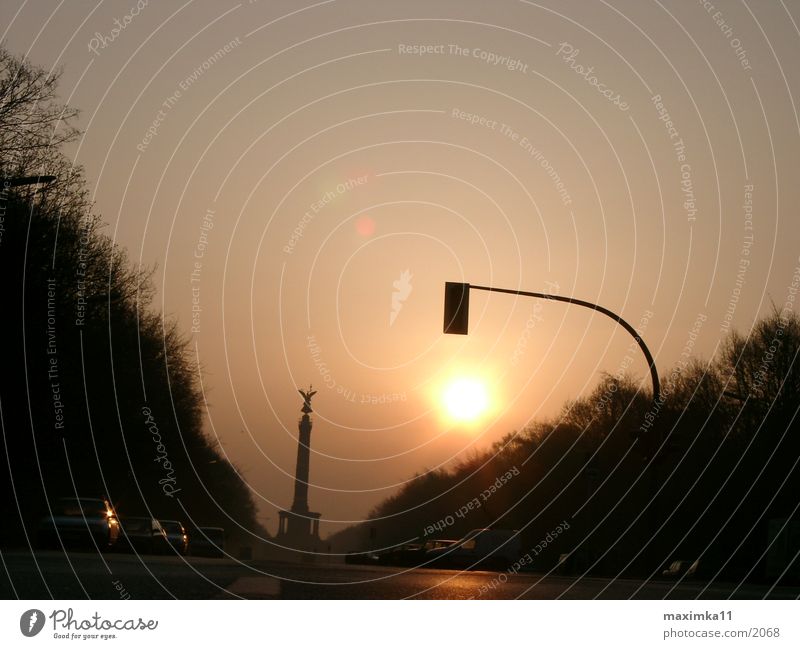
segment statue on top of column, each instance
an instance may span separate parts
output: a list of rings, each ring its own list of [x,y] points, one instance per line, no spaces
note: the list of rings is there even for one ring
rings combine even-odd
[[[317,392],[312,390],[312,386],[310,384],[308,391],[298,390],[299,393],[303,396],[304,400],[304,404],[301,411],[307,414],[313,412],[311,406],[311,399]]]

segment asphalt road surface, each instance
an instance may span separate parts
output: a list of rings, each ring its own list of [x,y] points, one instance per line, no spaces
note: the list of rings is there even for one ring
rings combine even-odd
[[[406,569],[389,567],[334,564],[301,565],[277,562],[254,561],[242,562],[220,559],[82,553],[0,551],[0,596],[4,599],[155,599],[272,598],[295,599],[391,599],[414,598],[437,599],[554,599],[558,598],[579,599],[664,599],[724,599],[797,598],[800,594],[799,587],[772,587],[768,585],[707,584],[703,582],[644,581],[624,579],[583,578],[481,571],[463,572],[435,569]]]

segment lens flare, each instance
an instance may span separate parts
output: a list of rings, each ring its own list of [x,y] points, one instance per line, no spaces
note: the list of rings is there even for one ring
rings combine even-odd
[[[358,219],[356,223],[356,230],[358,234],[362,237],[366,238],[372,236],[375,231],[375,223],[373,219],[365,216]]]

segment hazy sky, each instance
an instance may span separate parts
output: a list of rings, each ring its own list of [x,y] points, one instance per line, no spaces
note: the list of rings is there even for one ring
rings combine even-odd
[[[798,232],[800,3],[793,1],[526,1],[280,2],[21,2],[6,0],[0,6],[0,32],[7,48],[45,67],[63,66],[61,97],[79,110],[83,139],[68,151],[84,167],[109,234],[145,265],[157,264],[158,306],[192,334],[208,402],[206,427],[248,479],[270,531],[277,529],[277,509],[291,505],[300,387],[315,386],[310,506],[323,514],[323,535],[359,519],[417,471],[445,465],[538,417],[555,416],[566,399],[590,392],[602,373],[627,368],[648,386],[647,366],[640,354],[626,360],[631,338],[608,318],[574,306],[472,292],[471,336],[441,334],[443,283],[448,280],[569,295],[605,305],[639,328],[664,375],[680,357],[696,321],[700,324],[694,352],[709,359],[730,326],[745,330],[774,303],[782,306],[800,253]],[[442,414],[441,389],[458,376],[481,376],[490,386],[492,410],[477,425],[456,425]]]

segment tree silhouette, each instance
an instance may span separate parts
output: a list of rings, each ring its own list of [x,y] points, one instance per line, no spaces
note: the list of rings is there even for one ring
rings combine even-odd
[[[4,229],[0,241],[0,274],[3,278],[4,317],[0,321],[0,337],[4,348],[0,387],[0,410],[3,439],[0,479],[4,544],[28,542],[47,501],[65,495],[93,496],[107,494],[123,514],[153,513],[157,517],[182,519],[191,525],[215,525],[261,532],[250,492],[235,469],[219,453],[214,442],[202,432],[203,403],[192,347],[175,322],[152,309],[151,270],[130,263],[124,250],[102,233],[102,222],[89,203],[81,168],[73,167],[58,148],[79,133],[67,123],[77,114],[54,100],[59,74],[50,75],[0,49],[0,172],[6,177],[44,173],[57,175],[57,181],[44,187],[5,187],[0,197]]]
[[[534,558],[533,569],[552,570],[561,553],[572,553],[574,570],[610,575],[654,577],[674,559],[700,560],[700,576],[723,579],[764,579],[765,563],[776,530],[792,519],[797,520],[800,501],[800,435],[798,431],[800,320],[792,311],[772,311],[746,336],[732,331],[715,360],[683,359],[662,378],[662,403],[653,418],[652,394],[641,391],[633,377],[605,375],[590,395],[566,403],[556,418],[532,423],[526,430],[510,433],[484,452],[446,469],[420,473],[373,510],[365,523],[342,531],[330,540],[340,550],[367,549],[368,528],[384,547],[418,538],[456,538],[470,529],[489,526],[520,529],[525,550],[534,547],[564,519],[571,527]],[[454,514],[514,466],[521,471],[486,502],[461,518]],[[425,530],[450,516],[453,523],[426,535]],[[785,568],[792,556],[783,556],[778,563]]]

